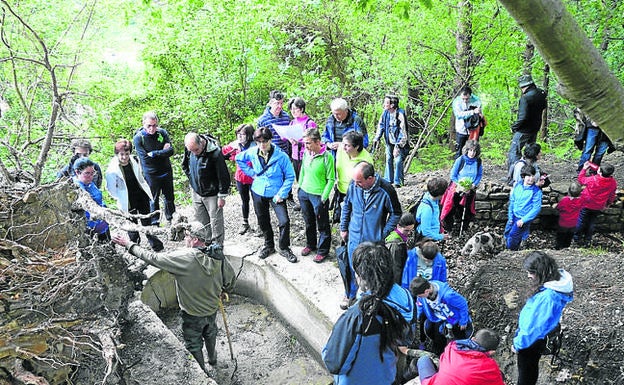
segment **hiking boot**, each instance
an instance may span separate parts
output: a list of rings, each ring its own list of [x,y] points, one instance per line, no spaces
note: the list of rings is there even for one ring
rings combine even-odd
[[[280,255],[281,255],[286,258],[289,262],[294,263],[298,262],[298,261],[297,257],[293,254],[290,248],[286,248],[279,251]]]
[[[250,227],[248,223],[243,223],[240,229],[239,230],[239,235],[243,235],[249,231],[250,229]]]
[[[313,261],[317,263],[320,263],[324,261],[327,256],[318,254],[314,257]]]
[[[302,249],[301,254],[301,256],[306,256],[310,255],[313,251],[316,251],[316,249],[311,248],[306,246],[306,247]]]
[[[273,247],[269,247],[265,246],[260,250],[259,257],[261,259],[265,259],[270,255],[274,253],[275,253],[275,249]]]

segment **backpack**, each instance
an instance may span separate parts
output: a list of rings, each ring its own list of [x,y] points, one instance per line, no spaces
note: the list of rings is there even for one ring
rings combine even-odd
[[[415,220],[415,223],[413,235],[411,242],[412,246],[418,242],[424,238],[423,234],[418,231],[418,227],[420,223],[416,215],[419,207],[423,200],[425,193],[423,193],[417,201],[408,206],[407,211],[413,215]],[[428,202],[425,204],[432,206]]]
[[[562,344],[563,340],[563,331],[559,322],[555,328],[548,333],[545,338],[545,343],[541,353],[543,355],[552,355],[551,364],[552,365],[556,357],[558,357]]]
[[[520,162],[521,162],[526,165],[527,163],[524,159],[520,158],[514,165],[510,167],[508,176],[506,184],[507,183],[509,186],[513,186],[514,184],[513,175],[513,171],[516,165]]]

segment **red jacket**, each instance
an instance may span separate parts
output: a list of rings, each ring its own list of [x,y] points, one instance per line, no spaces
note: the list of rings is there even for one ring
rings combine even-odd
[[[557,205],[557,209],[559,212],[559,226],[562,228],[575,228],[577,223],[580,211],[583,205],[583,198],[572,198],[569,196],[565,196]]]
[[[422,381],[422,385],[505,385],[502,376],[501,372],[496,361],[486,353],[471,349],[464,345],[458,347],[458,343],[469,342],[469,340],[460,340],[449,343],[440,357],[439,370],[436,374],[429,378]]]
[[[234,161],[237,154],[241,151],[241,147],[238,141],[235,140],[222,148],[222,152],[226,160]],[[245,174],[237,165],[234,177],[235,177],[235,180],[243,184],[250,185],[253,183],[253,178]]]
[[[582,192],[581,197],[584,203],[583,207],[588,209],[600,211],[615,201],[616,195],[617,183],[613,177],[603,177],[597,174],[592,176],[586,176],[586,169],[582,169],[578,176],[578,182],[586,187]]]

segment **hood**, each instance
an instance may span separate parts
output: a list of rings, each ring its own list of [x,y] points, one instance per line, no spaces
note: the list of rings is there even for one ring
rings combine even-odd
[[[210,137],[205,135],[201,135],[202,138],[206,140],[206,146],[204,150],[205,153],[209,153],[211,152],[219,149],[219,147],[215,140]]]
[[[383,301],[390,306],[396,309],[403,317],[408,323],[412,320],[414,309],[414,304],[413,299],[411,295],[407,290],[396,284],[393,284],[390,292],[388,295]]]
[[[549,281],[542,285],[546,288],[551,289],[560,293],[567,294],[571,294],[573,291],[573,281],[572,277],[568,272],[563,269],[559,269],[561,277],[558,281]]]
[[[456,345],[458,350],[466,351],[467,350],[472,350],[482,352],[486,352],[487,350],[480,345],[478,343],[471,339],[465,339],[463,340],[456,340]]]
[[[202,268],[207,275],[212,275],[217,268],[220,268],[216,261],[222,261],[224,258],[222,248],[218,245],[211,244],[210,246],[194,248],[199,252],[195,254],[195,258]]]

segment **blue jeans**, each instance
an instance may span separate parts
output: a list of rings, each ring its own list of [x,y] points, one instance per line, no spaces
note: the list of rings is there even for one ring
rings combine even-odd
[[[522,241],[528,239],[530,231],[530,225],[532,221],[524,222],[522,228],[518,227],[516,223],[520,218],[514,216],[512,220],[507,222],[505,229],[504,234],[506,241],[506,247],[511,250],[518,250]]]
[[[419,378],[421,382],[431,377],[437,373],[437,370],[431,358],[431,357],[425,355],[419,358],[417,363],[418,371]]]
[[[600,165],[601,161],[609,146],[608,141],[602,139],[602,134],[600,129],[594,128],[587,128],[585,147],[580,158],[578,165],[577,172],[580,172],[585,162],[589,160],[593,151],[594,155],[592,161],[595,164]]]
[[[300,188],[298,192],[299,201],[305,225],[306,241],[306,246],[312,250],[317,249],[317,254],[324,256],[329,254],[331,243],[331,229],[329,221],[329,212],[328,208],[329,202],[322,202],[320,195],[309,194]],[[319,235],[317,245],[317,228]]]
[[[164,216],[169,221],[171,220],[174,212],[176,211],[174,201],[174,191],[173,178],[172,174],[153,175],[146,173],[144,176],[146,181],[149,186],[154,200],[151,203],[151,211],[153,212],[160,209],[160,193],[162,192],[164,199]],[[156,225],[159,223],[158,218],[152,218],[152,224]]]
[[[274,238],[274,234],[271,223],[269,208],[272,207],[276,215],[278,221],[279,235],[279,248],[283,250],[290,248],[290,223],[285,199],[279,203],[275,203],[271,197],[262,197],[251,190],[254,208],[257,218],[259,227],[263,234],[264,238],[264,247],[273,248],[275,247]]]
[[[575,232],[573,238],[575,242],[581,245],[585,245],[591,243],[595,225],[596,218],[600,213],[600,211],[584,208],[580,211]]]
[[[508,155],[508,168],[509,166],[508,176],[512,176],[513,168],[517,161],[521,158],[522,154],[522,150],[527,144],[536,142],[537,132],[529,134],[519,132],[515,132],[512,137],[510,149]]]
[[[399,155],[396,157],[394,157],[393,152],[396,145],[386,143],[386,162],[384,174],[384,177],[387,181],[396,185],[403,185],[404,177],[404,172],[403,167],[405,155],[404,153],[404,149],[399,148]]]

